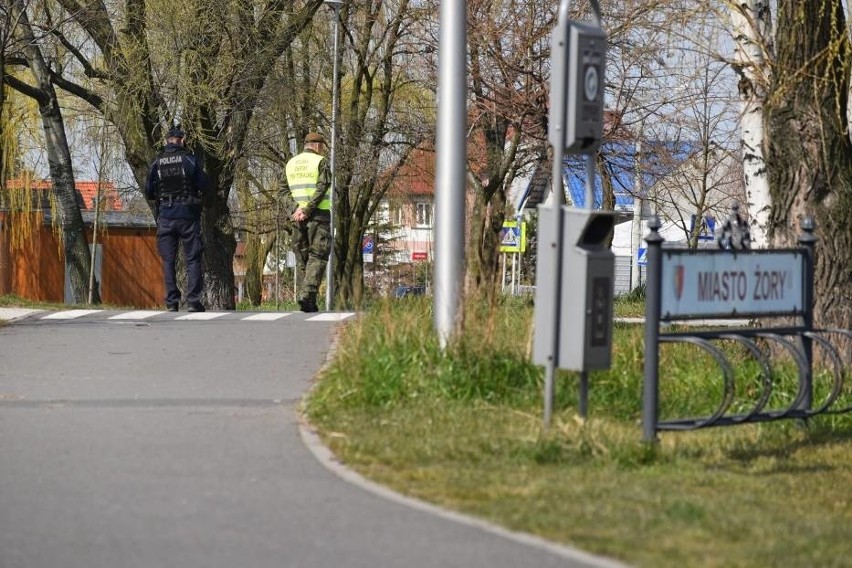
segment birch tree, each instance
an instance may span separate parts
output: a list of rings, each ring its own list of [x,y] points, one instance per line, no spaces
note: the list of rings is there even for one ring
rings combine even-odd
[[[763,109],[771,79],[771,65],[774,55],[773,51],[770,2],[766,0],[743,0],[735,3],[728,3],[732,33],[735,43],[735,49],[732,66],[739,76],[738,89],[741,107],[741,118],[740,145],[751,239],[754,248],[764,248],[769,244],[768,229],[771,207],[769,181],[764,154],[764,128]]]

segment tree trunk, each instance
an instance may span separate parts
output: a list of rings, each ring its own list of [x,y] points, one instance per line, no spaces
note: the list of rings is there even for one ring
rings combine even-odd
[[[259,306],[262,300],[263,282],[263,267],[266,255],[264,253],[266,248],[262,243],[259,235],[248,233],[245,238],[244,258],[245,268],[245,294],[244,298],[253,306]]]
[[[850,49],[841,0],[780,0],[778,5],[777,64],[765,116],[768,130],[766,147],[773,201],[770,232],[774,246],[795,246],[801,220],[808,215],[814,218],[818,237],[815,273],[815,316],[818,326],[852,329],[852,144],[849,139],[847,111],[850,73]]]
[[[604,211],[614,211],[616,203],[614,186],[612,173],[607,167],[607,163],[601,151],[597,151],[592,159],[596,159],[597,169],[597,175],[600,177],[602,189],[602,205],[601,209]],[[606,239],[605,244],[607,248],[611,247],[614,237],[614,229],[612,229]]]
[[[749,0],[735,4],[730,13],[733,36],[735,40],[736,51],[734,68],[740,76],[738,89],[741,106],[741,135],[740,142],[751,239],[754,248],[766,248],[768,244],[768,228],[771,205],[769,182],[764,154],[764,124],[763,107],[767,92],[771,69],[766,57],[771,54],[771,15],[769,2],[765,0]]]
[[[467,270],[468,285],[467,289],[471,292],[478,291],[484,293],[486,298],[497,292],[501,274],[500,269],[500,254],[501,232],[505,218],[506,198],[505,192],[500,189],[485,187],[475,191],[474,203],[470,218],[471,236],[469,243]]]
[[[203,264],[204,268],[204,292],[205,304],[210,308],[222,310],[232,310],[236,309],[234,283],[233,260],[236,249],[236,240],[233,227],[230,221],[231,215],[227,200],[228,191],[220,191],[220,188],[230,188],[233,181],[232,169],[225,171],[222,162],[201,152],[201,163],[205,162],[204,157],[208,157],[207,171],[211,182],[211,190],[205,197],[202,219],[202,232],[204,240]]]
[[[26,45],[24,52],[30,70],[37,83],[37,87],[30,87],[22,83],[17,83],[19,90],[37,101],[42,123],[48,157],[48,162],[56,204],[56,211],[62,236],[66,275],[70,282],[71,304],[86,304],[89,298],[89,281],[91,266],[90,253],[81,212],[77,199],[72,162],[60,106],[48,67],[32,33],[24,5],[20,0],[16,0],[12,6],[21,24],[20,31]],[[95,279],[92,303],[100,303],[99,286]]]
[[[361,240],[358,236],[359,232],[351,232],[346,242],[346,255],[336,262],[336,278],[335,297],[340,306],[344,308],[360,308],[363,301],[363,278],[364,270]],[[360,225],[358,231],[362,230]]]

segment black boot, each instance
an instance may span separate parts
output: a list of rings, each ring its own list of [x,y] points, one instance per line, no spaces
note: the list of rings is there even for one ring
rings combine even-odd
[[[308,292],[303,297],[298,300],[298,303],[302,312],[309,313],[318,312],[318,307],[316,301],[317,292]]]

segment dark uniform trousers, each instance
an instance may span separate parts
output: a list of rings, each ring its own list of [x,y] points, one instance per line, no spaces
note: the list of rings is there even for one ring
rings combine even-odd
[[[330,223],[328,218],[320,217],[297,223],[296,242],[295,248],[297,255],[297,277],[302,283],[302,296],[309,294],[316,294],[326,270],[330,248]]]
[[[157,236],[158,251],[163,261],[167,305],[178,305],[181,299],[181,293],[176,281],[176,264],[179,242],[183,243],[187,274],[186,302],[190,305],[200,304],[203,287],[202,259],[203,249],[200,219],[172,219],[160,217],[158,221]]]

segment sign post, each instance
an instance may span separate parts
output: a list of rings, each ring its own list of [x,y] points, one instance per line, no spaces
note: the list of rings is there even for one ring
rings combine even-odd
[[[536,344],[541,346],[535,358],[545,364],[544,405],[544,428],[548,427],[551,420],[556,370],[561,367],[559,357],[562,341],[561,333],[562,321],[564,213],[563,161],[565,153],[587,154],[587,194],[593,186],[595,171],[591,154],[599,148],[603,132],[604,74],[607,38],[600,24],[600,11],[597,0],[590,0],[596,22],[582,23],[569,20],[570,0],[560,0],[558,20],[551,37],[551,84],[548,139],[553,148],[552,199],[549,206],[539,206],[541,224],[538,244],[536,300],[535,304]],[[581,370],[579,404],[581,416],[585,416],[587,400],[587,373]],[[585,207],[590,210],[594,207],[593,200],[587,197]],[[601,226],[601,222],[589,218],[590,226]],[[581,254],[576,256],[577,260],[590,258]],[[542,276],[548,272],[553,276],[549,279]],[[586,238],[582,236],[572,247]]]

